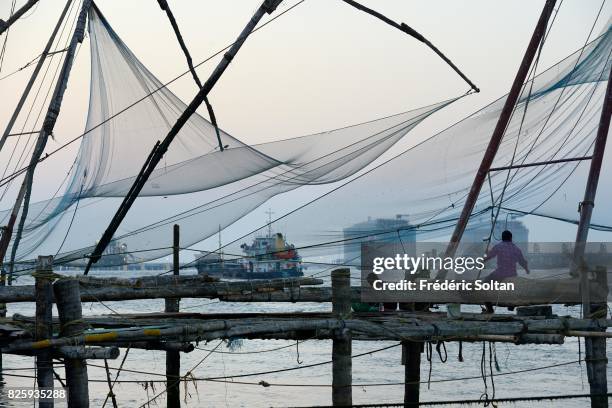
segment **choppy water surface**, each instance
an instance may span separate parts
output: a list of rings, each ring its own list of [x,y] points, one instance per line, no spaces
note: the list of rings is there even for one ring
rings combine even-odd
[[[254,375],[221,382],[200,381],[187,383],[180,391],[186,398],[185,407],[259,407],[325,405],[331,404],[331,364],[279,373]],[[559,346],[533,345],[517,346],[498,343],[496,351],[500,372],[494,368],[496,397],[505,397],[589,393],[585,366],[575,363],[542,370],[509,375],[505,373],[576,361],[580,358],[577,338],[567,338],[565,344]],[[271,340],[243,340],[230,347],[224,342],[190,373],[195,377],[220,377],[262,372],[331,361],[331,341],[309,340],[295,346],[295,342]],[[481,374],[482,343],[463,343],[464,362],[458,362],[458,343],[447,343],[448,360],[443,364],[434,349],[431,367],[431,385],[421,385],[421,401],[438,401],[480,398],[485,389]],[[119,379],[127,382],[117,384],[114,389],[120,407],[139,407],[164,389],[164,382],[156,382],[153,389],[144,385],[147,380],[164,381],[165,353],[157,351],[131,350],[123,368],[147,373],[121,372]],[[400,346],[353,359],[353,384],[391,383],[404,381]],[[186,299],[181,301],[181,310],[206,313],[232,313],[278,311],[330,311],[331,304],[299,303],[225,303],[204,299]],[[364,386],[353,388],[353,400],[355,404],[397,402],[403,401],[403,385]],[[5,376],[6,386],[30,386],[34,384],[33,358],[5,355],[4,360],[5,373],[26,377]],[[91,361],[89,368],[91,407],[101,407],[108,391],[103,361]],[[163,311],[164,299],[104,303],[118,313],[130,313]],[[201,343],[195,351],[181,356],[181,373],[185,373],[201,361],[220,342],[214,341],[207,344]],[[589,405],[588,399],[503,404],[499,406],[530,407],[583,407]],[[352,347],[354,355],[397,344],[393,342],[355,342]],[[84,315],[110,314],[110,309],[99,303],[83,303]],[[9,304],[7,313],[34,314],[34,304]],[[139,276],[152,272],[95,271],[94,276]],[[0,407],[31,407],[32,403],[17,403],[0,394]],[[557,306],[555,312],[560,315],[578,315],[579,308]],[[423,354],[421,378],[426,381],[429,377],[430,365]],[[123,348],[120,358],[110,362],[111,367],[118,367],[125,351]],[[154,401],[161,407],[166,406],[163,395]],[[24,278],[18,284],[32,284],[31,279]],[[267,388],[258,384],[261,380],[273,385]],[[470,379],[444,382],[438,380],[466,378]],[[492,396],[492,387],[489,379],[487,392]],[[63,367],[58,365],[57,372],[63,377]],[[310,386],[281,386],[275,384],[293,384]],[[608,378],[612,378],[612,369],[608,365]]]

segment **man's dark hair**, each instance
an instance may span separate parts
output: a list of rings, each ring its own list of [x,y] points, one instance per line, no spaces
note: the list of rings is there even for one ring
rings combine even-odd
[[[502,241],[507,242],[512,242],[512,233],[508,230],[504,230],[502,233],[501,238],[502,236]]]

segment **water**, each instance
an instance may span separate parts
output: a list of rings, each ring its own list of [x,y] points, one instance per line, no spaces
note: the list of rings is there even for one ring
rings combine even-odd
[[[250,376],[224,382],[190,382],[181,387],[181,395],[186,397],[185,407],[265,407],[331,405],[331,387],[280,386],[275,384],[331,385],[331,364],[280,373]],[[576,363],[542,370],[510,375],[504,373],[575,361],[579,359],[577,338],[567,338],[564,345],[516,345],[497,344],[496,353],[501,372],[494,370],[496,397],[518,397],[563,394],[581,394],[589,392],[585,365]],[[331,361],[331,340],[307,340],[296,347],[295,342],[275,340],[242,340],[230,348],[224,342],[216,349],[224,353],[212,353],[191,372],[195,377],[221,377],[281,369]],[[448,361],[442,364],[434,347],[431,368],[431,385],[421,384],[421,401],[438,401],[480,398],[485,390],[480,368],[483,343],[463,343],[464,362],[458,362],[458,343],[447,343]],[[147,373],[121,372],[119,380],[132,382],[118,383],[114,388],[119,407],[139,407],[165,388],[164,382],[155,382],[153,388],[144,385],[148,380],[163,381],[165,370],[165,352],[134,350],[130,351],[123,368]],[[353,359],[353,384],[391,383],[403,381],[403,367],[401,363],[401,346]],[[206,313],[227,313],[297,311],[330,311],[331,304],[299,303],[228,303],[205,299],[186,299],[181,301],[181,310]],[[401,402],[403,398],[403,385],[361,386],[353,388],[353,400],[356,404]],[[4,355],[5,383],[10,387],[33,387],[34,378],[15,377],[11,375],[33,376],[34,358],[9,355]],[[101,407],[108,391],[103,361],[97,360],[89,365],[91,407]],[[118,313],[137,313],[163,311],[164,299],[104,303]],[[199,363],[219,342],[199,343],[198,349],[181,357],[181,373],[185,373]],[[590,405],[588,399],[567,400],[502,404],[498,406],[529,407],[582,407]],[[397,344],[385,341],[353,341],[353,355]],[[111,310],[99,303],[83,303],[83,315],[109,314]],[[34,315],[34,304],[8,304],[8,314]],[[95,271],[94,276],[141,276],[152,272]],[[6,395],[0,394],[0,407],[33,407],[32,402],[7,401]],[[555,314],[578,316],[579,307],[555,306]],[[426,381],[429,376],[429,363],[423,354],[421,379]],[[165,407],[165,394],[150,405]],[[126,350],[122,349],[121,357],[108,363],[117,368]],[[436,382],[443,379],[467,378],[474,378],[456,381]],[[32,284],[31,278],[23,278],[18,284]],[[267,388],[258,384],[261,380],[273,385]],[[59,364],[56,371],[63,377],[63,368]],[[492,395],[490,379],[487,394]],[[612,371],[609,364],[608,375],[612,379]],[[66,406],[58,402],[57,407]],[[109,400],[105,406],[112,406]]]

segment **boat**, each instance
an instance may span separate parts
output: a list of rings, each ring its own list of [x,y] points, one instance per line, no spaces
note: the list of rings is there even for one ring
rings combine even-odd
[[[265,236],[255,237],[250,246],[244,242],[241,246],[244,256],[237,259],[225,259],[221,250],[215,252],[204,251],[197,255],[195,265],[199,274],[226,278],[243,279],[266,279],[296,277],[303,276],[302,259],[294,245],[288,243],[282,233],[269,233]]]

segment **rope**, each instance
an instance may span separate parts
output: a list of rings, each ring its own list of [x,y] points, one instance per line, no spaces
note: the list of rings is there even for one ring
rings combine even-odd
[[[497,374],[498,377],[533,372],[575,364],[579,364],[583,361],[603,361],[606,359],[584,359],[582,360],[575,360],[549,365],[520,370],[504,372]],[[235,381],[234,378],[259,375],[261,373],[253,373],[251,374],[219,377],[191,378],[190,381],[198,381],[217,382],[238,385],[244,385],[263,386],[258,382]],[[381,383],[353,383],[351,387],[402,386],[408,384],[427,384],[427,380],[422,381]],[[303,383],[299,384],[277,383],[268,383],[269,386],[288,387],[313,387],[317,388],[326,387],[331,387],[331,384],[323,384]],[[432,383],[441,383],[482,379],[482,375],[470,376],[439,379],[429,381]],[[119,370],[141,374],[166,377],[159,373],[108,367],[112,370]],[[165,383],[167,380],[152,380],[148,379],[144,380],[125,380],[115,381],[118,383],[143,383],[144,381],[154,383]],[[28,378],[34,378],[30,375],[13,374],[4,372],[19,369],[4,368],[3,375],[11,377]],[[106,383],[107,379],[89,379],[90,382],[101,382]],[[104,368],[103,366],[92,364],[87,365],[91,367]],[[276,370],[265,373],[272,373],[283,372],[287,370]],[[294,369],[307,368],[313,365],[296,367]],[[364,354],[370,354],[377,351],[372,351]],[[316,365],[321,365],[326,363],[319,363]],[[482,403],[481,399],[476,401]],[[353,358],[358,356],[352,356]]]
[[[525,397],[518,397],[498,398],[494,400],[490,402],[506,402],[511,403],[533,401],[560,400],[595,397],[612,396],[612,392],[605,394],[570,394],[548,395]],[[457,405],[476,404],[481,404],[483,401],[472,399],[466,399],[462,400],[434,401],[423,402],[419,402],[419,406]],[[406,405],[402,402],[400,403],[365,404],[352,404],[352,407],[365,408],[403,407]]]

